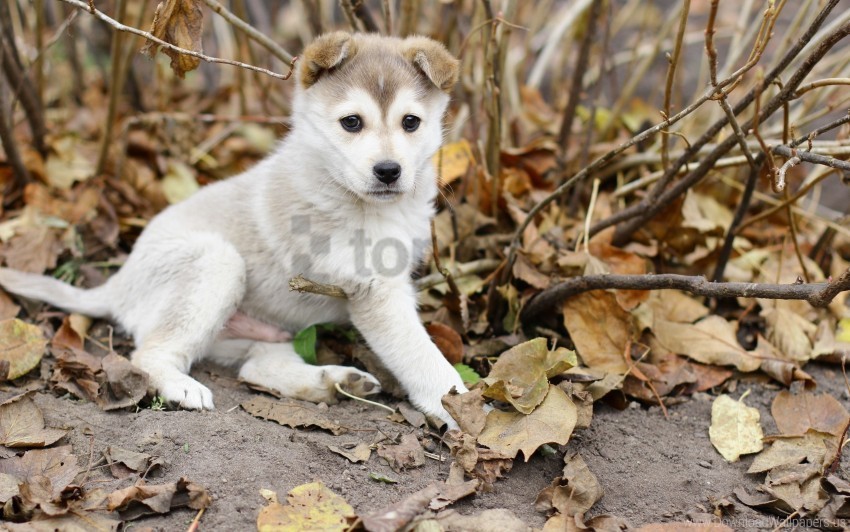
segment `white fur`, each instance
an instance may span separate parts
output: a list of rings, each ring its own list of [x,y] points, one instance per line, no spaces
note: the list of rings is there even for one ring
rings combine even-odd
[[[461,379],[430,339],[419,320],[410,272],[427,251],[437,186],[431,158],[441,142],[441,121],[449,97],[423,93],[412,84],[399,90],[384,115],[367,90],[352,87],[343,101],[331,101],[299,87],[294,98],[293,130],[271,156],[239,176],[206,187],[182,203],[169,207],[149,223],[125,265],[104,286],[85,292],[48,278],[0,269],[0,284],[15,293],[41,299],[71,310],[113,318],[134,336],[137,347],[131,360],[149,373],[158,394],[187,408],[214,408],[211,391],[188,375],[192,362],[209,355],[224,363],[246,360],[239,373],[243,379],[303,400],[333,400],[335,382],[366,395],[380,390],[374,377],[350,367],[305,365],[289,344],[216,339],[228,320],[236,311],[291,332],[319,322],[352,322],[393,375],[398,379],[417,408],[454,426],[440,400],[453,386],[465,392]],[[341,286],[349,300],[289,292],[288,281],[299,274],[309,279]],[[399,194],[387,197],[373,194],[389,188],[374,177],[371,167],[383,159],[400,162],[403,174],[391,188]],[[340,127],[339,118],[356,113],[363,117],[364,130],[354,135]],[[400,128],[403,115],[414,114],[422,119],[419,129],[411,134]]]

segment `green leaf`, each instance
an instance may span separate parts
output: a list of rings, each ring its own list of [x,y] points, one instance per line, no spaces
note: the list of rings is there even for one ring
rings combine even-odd
[[[316,348],[317,338],[317,326],[313,325],[298,332],[293,339],[293,346],[296,353],[303,358],[306,363],[315,365],[317,362]]]
[[[396,484],[398,481],[376,472],[369,472],[369,478],[378,482],[389,484]]]
[[[462,363],[458,363],[453,366],[461,377],[464,383],[468,384],[473,385],[477,384],[481,378],[479,374],[469,366]]]

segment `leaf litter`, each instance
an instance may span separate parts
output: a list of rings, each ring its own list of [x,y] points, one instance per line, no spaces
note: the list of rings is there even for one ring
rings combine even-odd
[[[575,433],[592,426],[594,403],[617,407],[662,405],[669,409],[692,396],[730,394],[767,376],[783,387],[814,389],[814,378],[801,367],[812,359],[839,361],[848,353],[850,327],[843,294],[826,310],[816,310],[801,302],[740,299],[722,304],[671,290],[599,290],[570,297],[538,322],[522,323],[521,312],[536,294],[566,279],[595,274],[704,273],[714,264],[740,195],[724,183],[741,177],[722,167],[712,169],[713,182],[697,185],[652,220],[627,244],[614,246],[610,234],[602,231],[577,248],[585,218],[592,223],[617,212],[627,201],[610,183],[631,183],[660,168],[652,161],[629,167],[632,158],[657,155],[651,141],[614,159],[618,168],[601,187],[592,213],[581,212],[589,192],[579,183],[571,200],[553,203],[530,222],[523,234],[507,283],[485,269],[454,278],[462,299],[444,282],[422,292],[423,317],[442,352],[463,372],[465,383],[485,380],[471,394],[446,397],[445,405],[461,426],[461,434],[447,436],[455,474],[480,481],[479,489],[496,489],[521,451],[524,461],[544,449],[575,444]],[[241,122],[231,130],[219,123],[198,124],[172,113],[139,114],[119,104],[115,123],[127,126],[98,176],[96,161],[107,107],[106,82],[90,84],[82,95],[67,97],[69,76],[55,73],[70,62],[55,60],[48,49],[43,65],[50,70],[48,150],[40,154],[30,145],[20,112],[13,118],[26,166],[35,179],[4,202],[0,232],[4,264],[30,272],[51,271],[76,284],[90,283],[121,262],[139,231],[157,210],[194,192],[201,186],[253,163],[281,128]],[[439,255],[450,271],[480,259],[502,261],[513,229],[560,178],[554,174],[574,175],[579,160],[593,160],[657,120],[657,105],[640,94],[618,116],[602,97],[590,110],[579,104],[576,125],[588,137],[578,158],[577,145],[559,146],[554,135],[561,127],[561,99],[520,81],[509,97],[520,106],[510,118],[511,132],[493,154],[468,128],[435,157],[444,183],[436,226]],[[798,401],[790,392],[779,392],[772,413],[780,434],[764,437],[766,448],[750,460],[754,475],[766,475],[763,494],[790,512],[839,516],[848,494],[836,461],[846,427],[843,415],[823,394]],[[55,394],[69,393],[111,410],[130,409],[143,398],[147,381],[123,357],[91,348],[84,331],[62,322],[47,353],[34,332],[56,330],[59,318],[30,303],[0,295],[2,319],[24,317],[35,326],[27,355],[0,356],[0,371],[14,395],[49,381]],[[820,239],[819,220],[800,216],[794,243],[789,241],[787,222],[776,216],[738,232],[725,278],[733,281],[797,283],[798,275],[816,281],[838,277],[848,265],[846,234]],[[170,79],[141,93],[132,108],[171,109],[174,97],[192,117],[231,112],[236,95],[243,115],[269,112],[282,97],[252,99],[253,91],[274,92],[262,83],[216,87],[228,90],[199,93],[207,78],[201,68],[176,89]],[[159,38],[194,51],[216,45],[219,30],[205,30],[200,0],[166,0],[140,14]],[[27,448],[55,446],[63,429],[46,427],[31,397],[0,404],[4,443],[3,456],[17,456]],[[242,401],[253,414],[301,430],[319,429],[348,437],[360,429],[320,408],[277,407],[268,402]],[[330,446],[352,463],[375,465],[367,450],[378,448],[403,470],[419,456],[409,437],[410,450],[393,438]],[[498,523],[508,529],[512,516],[494,510],[476,522],[469,517],[428,507],[421,526],[459,527]],[[112,475],[143,475],[157,461],[154,456],[112,448],[106,458]],[[616,518],[569,516],[559,511],[546,527],[622,528]],[[199,60],[163,49],[179,78],[198,68]],[[438,441],[412,412],[401,410],[421,446]],[[544,369],[546,355],[575,348],[573,367]],[[69,503],[69,513],[39,521],[48,527],[87,510]],[[507,364],[518,345],[544,356]],[[737,404],[736,434],[743,434],[745,405]],[[498,179],[491,179],[488,157],[501,163]],[[565,475],[556,480],[561,488],[579,482]],[[85,56],[86,64],[103,65],[102,57]],[[630,28],[639,21],[618,21],[612,27]],[[27,10],[21,42],[29,42]],[[276,37],[297,41],[284,27]],[[199,159],[194,152],[202,139],[206,152]],[[8,475],[0,478],[0,491],[10,486]],[[5,160],[0,175],[11,183]],[[46,508],[59,503],[39,496]],[[146,52],[156,55],[158,46],[147,44]],[[586,28],[569,33],[578,41]],[[519,22],[529,15],[521,4]],[[834,142],[846,142],[843,130]]]

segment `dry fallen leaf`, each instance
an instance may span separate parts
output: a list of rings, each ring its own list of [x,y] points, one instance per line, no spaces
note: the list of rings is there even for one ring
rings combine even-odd
[[[804,362],[812,358],[813,353],[811,340],[818,328],[804,317],[798,314],[791,309],[784,307],[773,307],[762,310],[761,315],[765,318],[766,336],[788,360]]]
[[[49,506],[56,501],[60,501],[61,493],[74,479],[80,471],[76,457],[73,453],[70,444],[54,448],[29,450],[22,457],[14,456],[0,461],[0,473],[5,473],[17,479],[20,485],[28,485],[27,493],[21,493],[34,504]]]
[[[827,433],[840,438],[844,435],[850,423],[850,413],[833,396],[826,394],[816,394],[805,392],[796,395],[783,390],[775,398],[770,411],[776,422],[779,433],[787,435],[803,435],[810,429]]]
[[[593,291],[569,298],[563,305],[564,324],[571,337],[582,360],[588,367],[610,373],[624,374],[628,370],[624,355],[633,335],[632,316],[618,304],[615,296],[607,291]]]
[[[692,359],[705,364],[726,365],[735,366],[738,370],[746,372],[753,371],[759,368],[761,360],[739,345],[733,325],[720,316],[712,315],[692,325],[661,320],[656,320],[653,332],[660,343],[672,352],[687,356]]]
[[[344,434],[347,430],[329,417],[324,409],[316,405],[289,400],[280,401],[258,396],[241,404],[242,408],[253,416],[263,419],[270,420],[292,428],[307,427],[317,427],[329,431],[335,435]]]
[[[369,445],[365,443],[360,443],[346,447],[345,445],[339,446],[328,445],[329,450],[346,458],[353,463],[365,462],[368,461],[371,455],[371,449]]]
[[[558,386],[550,385],[544,401],[529,416],[518,412],[505,412],[494,410],[488,414],[485,426],[478,438],[478,443],[512,458],[521,450],[527,462],[536,449],[545,443],[567,444],[577,421],[577,408],[565,393]]]
[[[177,482],[157,485],[148,485],[145,480],[141,479],[133,486],[116,491],[110,494],[107,499],[108,509],[112,511],[118,511],[123,520],[133,520],[143,516],[156,513],[161,514],[169,512],[172,508],[188,507],[195,510],[209,507],[212,501],[205,488],[184,478],[180,478]]]
[[[53,444],[68,432],[60,429],[46,428],[42,413],[29,394],[23,394],[12,398],[0,404],[0,444],[10,447],[46,447]]]
[[[330,532],[347,530],[356,515],[352,507],[341,497],[329,489],[320,482],[314,482],[295,487],[287,494],[287,504],[280,504],[274,496],[270,504],[262,508],[257,519],[257,527],[260,532],[311,530],[320,530]]]
[[[390,467],[397,473],[404,470],[424,466],[424,451],[418,439],[414,433],[409,433],[402,436],[400,443],[397,445],[387,445],[379,444],[377,450],[377,455],[385,460]]]
[[[486,413],[484,409],[483,389],[477,388],[463,394],[457,393],[454,389],[447,394],[442,399],[442,404],[447,411],[458,424],[462,431],[474,437],[478,436],[485,425],[486,417]]]
[[[16,379],[24,375],[38,366],[44,353],[47,342],[41,330],[37,326],[26,323],[18,319],[0,320],[0,381]]]
[[[166,0],[158,3],[150,33],[162,40],[178,47],[202,53],[203,10],[199,0]],[[196,69],[200,63],[200,59],[163,48],[163,52],[171,58],[171,67],[178,76],[183,78],[186,72]],[[141,51],[153,58],[160,46],[152,42],[147,42]]]
[[[462,139],[459,141],[443,145],[433,158],[435,165],[437,169],[441,185],[445,186],[466,175],[470,165],[475,161],[470,145],[466,139]]]
[[[452,365],[463,362],[463,341],[461,337],[455,330],[448,326],[438,322],[432,322],[425,327],[432,340],[439,349],[443,355]]]
[[[488,377],[483,380],[487,386],[483,395],[497,400],[507,402],[523,414],[529,414],[542,402],[548,393],[549,385],[548,379],[553,377],[577,365],[575,352],[562,348],[549,351],[546,338],[538,338],[520,344],[501,354],[492,368]]]
[[[565,465],[562,476],[554,479],[551,486],[543,489],[538,495],[535,506],[539,511],[547,511],[554,509],[562,515],[569,516],[586,513],[603,495],[603,490],[596,477],[590,470],[580,455],[564,456]]]
[[[727,395],[720,395],[714,402],[712,406],[712,419],[709,431],[710,441],[727,462],[735,462],[744,454],[751,454],[761,451],[763,447],[763,433],[759,422],[760,415],[757,409],[745,405],[742,398],[736,401]]]

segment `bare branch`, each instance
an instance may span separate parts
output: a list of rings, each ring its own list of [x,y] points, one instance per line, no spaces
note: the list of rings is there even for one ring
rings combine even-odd
[[[220,3],[216,0],[203,0],[207,5],[231,24],[250,38],[265,48],[282,61],[292,67],[294,56],[288,52],[273,40],[228,10]]]
[[[80,0],[60,0],[76,7],[90,11],[95,17],[104,22],[118,31],[128,32],[146,39],[162,47],[181,54],[192,56],[207,62],[231,65],[262,73],[278,79],[285,80],[290,78],[293,71],[291,65],[290,70],[287,74],[280,74],[267,69],[232,60],[208,56],[202,53],[186,49],[176,46],[156,37],[149,32],[125,25],[118,22],[94,7],[92,3],[86,3]]]
[[[640,290],[676,289],[700,296],[719,298],[734,298],[739,297],[790,300],[804,300],[816,307],[826,307],[839,293],[850,290],[850,270],[846,270],[838,279],[826,283],[796,284],[747,283],[735,282],[712,282],[701,276],[689,276],[673,274],[647,275],[615,275],[609,274],[575,277],[554,286],[542,292],[526,304],[521,316],[522,321],[527,323],[571,297],[588,291],[605,289]]]

